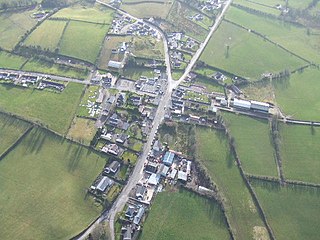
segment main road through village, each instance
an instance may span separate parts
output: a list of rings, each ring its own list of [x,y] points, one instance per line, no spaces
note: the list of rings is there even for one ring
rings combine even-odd
[[[80,240],[85,239],[92,230],[99,224],[104,221],[108,221],[110,226],[111,238],[113,240],[115,239],[114,227],[114,223],[116,216],[116,214],[122,210],[129,198],[129,194],[132,189],[139,181],[143,175],[143,167],[157,132],[159,126],[164,118],[166,109],[170,102],[172,92],[188,75],[208,43],[211,37],[220,24],[226,11],[233,0],[227,0],[220,14],[211,28],[205,40],[197,51],[188,65],[184,73],[180,79],[176,81],[172,79],[171,68],[167,38],[162,30],[143,20],[135,17],[119,9],[115,8],[108,4],[98,0],[96,2],[114,9],[114,10],[123,15],[131,18],[139,22],[143,22],[156,30],[161,37],[164,45],[166,70],[168,79],[168,84],[165,92],[160,102],[153,122],[152,127],[142,152],[130,177],[127,183],[109,211],[105,212],[78,238]]]

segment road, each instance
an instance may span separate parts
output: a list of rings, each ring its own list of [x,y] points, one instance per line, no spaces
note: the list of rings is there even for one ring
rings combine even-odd
[[[225,5],[215,24],[212,26],[208,35],[204,42],[193,57],[181,78],[177,81],[172,79],[169,51],[167,40],[164,32],[160,29],[142,20],[132,16],[131,15],[104,2],[97,0],[96,2],[111,8],[118,12],[139,22],[143,22],[147,25],[156,30],[161,37],[163,41],[165,52],[165,57],[166,69],[168,80],[168,86],[159,104],[153,123],[152,127],[142,152],[130,177],[127,184],[124,187],[122,191],[110,210],[102,214],[97,220],[82,236],[77,239],[81,240],[85,239],[88,235],[97,225],[103,221],[108,220],[111,234],[111,239],[115,240],[114,227],[115,220],[117,212],[121,212],[129,198],[129,194],[133,187],[135,187],[143,175],[144,164],[150,151],[159,126],[164,118],[166,106],[169,106],[173,89],[177,87],[188,75],[203,51],[208,43],[212,35],[219,25],[224,15],[232,0],[228,0]]]

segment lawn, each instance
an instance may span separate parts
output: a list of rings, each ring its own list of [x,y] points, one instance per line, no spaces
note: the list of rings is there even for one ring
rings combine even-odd
[[[318,90],[320,86],[319,77],[320,79],[320,70],[314,69],[307,69],[300,73],[296,73],[291,75],[290,79],[285,80],[281,81],[275,81],[274,84],[276,100],[277,103],[285,114],[290,116],[296,119],[301,119],[315,121],[320,121],[320,117],[319,113],[320,109],[320,100],[318,94]]]
[[[0,113],[0,154],[1,154],[14,144],[30,126],[29,124],[25,122],[8,116],[4,114]]]
[[[217,204],[211,200],[201,197],[194,193],[183,190],[170,190],[157,194],[156,198],[152,206],[148,217],[145,222],[141,236],[142,240],[146,239],[161,240],[178,240],[182,239],[186,240],[203,239],[214,239],[221,240],[230,238],[226,225],[223,218],[223,213]]]
[[[138,3],[134,4],[128,4],[124,3],[121,5],[121,9],[138,18],[146,18],[155,17],[165,19],[167,16],[171,8],[172,4],[172,2],[166,2],[162,3],[149,1],[149,2]]]
[[[131,67],[131,68],[128,67],[124,69],[123,74],[124,77],[134,80],[139,80],[141,76],[150,77],[150,78],[154,77],[154,73],[153,69],[143,68],[135,68]]]
[[[20,68],[27,60],[26,58],[11,54],[7,53],[3,51],[0,51],[0,68],[5,68],[19,70]]]
[[[234,158],[230,152],[226,137],[223,132],[217,132],[208,128],[197,128],[196,133],[197,146],[196,155],[196,159],[200,161],[205,167],[213,180],[217,184],[220,194],[223,196],[226,208],[226,213],[229,218],[231,226],[234,230],[236,239],[257,239],[256,229],[260,230],[263,236],[261,239],[268,239],[268,233],[257,211],[256,207],[236,165]]]
[[[107,24],[111,24],[111,23],[113,19],[114,12],[112,9],[104,7],[98,4],[94,7],[88,6],[75,5],[67,8],[64,8],[53,15],[52,18],[59,18],[75,20],[91,22],[96,23]]]
[[[101,209],[95,205],[91,197],[86,197],[86,190],[103,168],[105,163],[105,159],[95,154],[86,148],[71,143],[46,131],[36,128],[30,132],[28,136],[11,152],[0,162],[0,184],[1,192],[0,199],[2,223],[0,227],[0,239],[70,239],[81,231],[100,214]]]
[[[281,155],[283,160],[283,164],[284,174],[286,178],[290,179],[303,181],[308,182],[320,183],[320,160],[319,156],[320,136],[320,129],[316,127],[312,128],[309,126],[298,126],[286,125],[282,124],[280,128],[281,144]]]
[[[274,151],[271,138],[270,129],[269,125],[267,120],[256,119],[240,115],[236,115],[231,113],[223,113],[223,116],[231,132],[231,135],[235,138],[235,142],[237,153],[238,153],[245,171],[250,174],[270,176],[278,176],[277,172],[276,163],[274,156]]]
[[[99,55],[100,49],[103,42],[105,36],[108,30],[109,26],[107,25],[94,24],[82,22],[71,21],[68,26],[62,38],[60,52],[58,53],[69,56],[88,61],[94,63]]]
[[[33,121],[39,122],[53,130],[65,135],[71,123],[80,99],[84,86],[80,84],[69,83],[62,93],[54,93],[46,91],[42,91],[33,89],[26,89],[13,86],[4,85],[0,85],[0,109],[9,112],[22,116]]]
[[[81,79],[85,79],[86,78],[88,74],[87,70],[83,69],[75,68],[67,66],[56,64],[48,63],[41,61],[34,60],[30,60],[23,66],[22,70],[34,72],[38,72],[42,73],[55,75],[59,76],[63,76],[71,78]]]
[[[319,37],[316,35],[308,35],[307,29],[302,27],[298,27],[286,22],[280,21],[273,19],[261,17],[253,14],[248,13],[235,7],[231,7],[228,11],[226,17],[227,19],[235,22],[248,28],[256,31],[264,35],[273,41],[277,43],[291,51],[313,62],[320,63],[320,52]],[[312,29],[309,30],[312,32]]]
[[[132,45],[132,54],[139,57],[154,59],[163,59],[164,57],[164,47],[162,41],[158,39],[156,39],[150,36],[144,37],[139,36],[141,37],[134,37]]]
[[[0,14],[0,47],[1,47],[7,50],[12,50],[19,41],[22,36],[34,26],[36,25],[37,21],[31,18],[30,16],[33,12],[32,9],[31,11],[9,12],[5,12]]]
[[[52,51],[56,51],[55,50],[58,46],[58,45],[63,33],[63,31],[67,23],[66,21],[56,21],[46,20],[30,35],[28,37],[24,43],[25,45],[30,46],[39,46],[43,49],[48,49]]]
[[[292,70],[305,64],[304,62],[276,46],[249,32],[241,28],[227,22],[222,22],[218,29],[209,42],[200,59],[208,64],[249,79],[253,81],[261,78],[261,74],[268,72],[277,73],[286,69]]]
[[[319,230],[320,220],[319,215],[320,211],[319,196],[319,189],[315,189],[308,187],[303,187],[293,188],[289,186],[280,188],[278,185],[271,185],[265,184],[265,187],[261,184],[254,184],[254,188],[265,212],[269,223],[275,235],[276,239],[281,240],[299,240],[303,239],[314,240],[319,239]]]
[[[68,137],[73,139],[74,140],[78,141],[87,145],[89,145],[91,141],[95,135],[97,129],[95,126],[95,121],[88,119],[76,117],[73,121],[71,125],[71,127],[68,133]]]

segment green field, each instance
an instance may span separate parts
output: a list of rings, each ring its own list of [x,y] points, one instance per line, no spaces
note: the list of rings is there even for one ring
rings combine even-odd
[[[53,21],[47,20],[42,23],[31,35],[30,34],[24,43],[24,44],[28,46],[39,46],[43,49],[48,49],[52,51],[53,51],[57,48],[67,22],[63,21]]]
[[[107,25],[94,24],[82,22],[71,21],[68,26],[62,38],[60,52],[58,53],[69,56],[88,61],[94,63],[98,57],[103,40],[108,30],[109,26]]]
[[[59,18],[75,20],[91,22],[95,23],[110,24],[112,23],[114,11],[109,8],[102,7],[101,5],[96,5],[95,7],[91,7],[76,5],[68,8],[64,8],[53,15],[52,18]]]
[[[132,15],[139,18],[145,18],[156,17],[164,19],[166,18],[169,12],[172,5],[172,3],[171,2],[161,3],[157,3],[159,2],[153,3],[151,0],[150,2],[146,2],[134,4],[125,4],[125,3],[121,5],[121,9],[122,9]]]
[[[279,16],[281,13],[281,11],[275,8],[276,4],[280,4],[284,5],[284,2],[280,0],[255,0],[251,1],[245,0],[235,0],[234,3],[246,7],[259,11],[264,12],[270,14],[274,14],[272,15]]]
[[[27,130],[30,125],[24,121],[20,121],[14,118],[8,116],[4,114],[0,113],[0,143],[1,141],[0,148],[0,155],[16,142],[23,133]]]
[[[157,195],[154,203],[151,208],[150,213],[144,225],[141,237],[142,240],[146,239],[161,240],[178,240],[182,239],[186,240],[203,239],[218,239],[216,240],[230,239],[230,237],[223,219],[223,214],[218,205],[211,200],[206,199],[199,196],[194,193],[183,190],[168,190]]]
[[[277,103],[285,114],[290,116],[296,119],[300,119],[314,121],[320,121],[320,117],[319,113],[320,109],[320,100],[318,96],[318,90],[320,86],[319,77],[320,79],[320,71],[316,69],[307,69],[300,73],[296,73],[291,75],[290,79],[285,80],[281,81],[275,81],[274,84],[276,100]]]
[[[197,155],[196,159],[200,161],[205,166],[214,182],[217,184],[220,194],[223,195],[226,207],[226,213],[229,218],[231,226],[234,230],[236,239],[257,239],[257,229],[265,237],[261,239],[268,239],[268,233],[257,211],[256,207],[236,165],[235,160],[231,153],[225,136],[223,132],[219,132],[206,128],[197,128],[196,134],[197,146]]]
[[[231,135],[235,138],[235,142],[237,153],[238,153],[245,171],[250,174],[272,176],[277,176],[277,172],[276,163],[274,157],[274,151],[271,140],[270,129],[269,125],[267,120],[254,119],[252,118],[234,114],[230,113],[223,113],[224,118],[231,132]]]
[[[47,63],[35,60],[30,60],[32,61],[28,61],[23,67],[22,70],[34,72],[38,72],[42,73],[55,75],[59,76],[63,76],[71,78],[81,79],[85,79],[87,77],[88,73],[85,69],[81,69],[69,67],[57,64]]]
[[[284,47],[289,50],[305,58],[310,61],[320,63],[320,52],[319,37],[315,35],[307,35],[307,29],[302,27],[297,27],[289,23],[268,18],[261,17],[253,14],[248,13],[235,7],[231,7],[227,13],[226,18],[248,28],[256,31],[264,35],[268,38]],[[312,32],[312,29],[309,30]]]
[[[320,221],[319,214],[320,210],[319,197],[319,189],[315,189],[308,187],[300,187],[294,188],[290,186],[281,188],[277,185],[262,184],[256,183],[254,188],[265,212],[269,223],[275,235],[276,239],[283,240],[299,240],[303,239],[314,240],[319,239],[319,229]]]
[[[85,198],[86,190],[104,167],[105,159],[89,151],[88,149],[68,142],[43,130],[36,128],[30,132],[28,136],[11,152],[0,162],[0,182],[1,194],[0,199],[2,223],[0,227],[0,238],[9,240],[14,239],[69,239],[80,232],[92,221],[97,217],[101,210],[94,203],[91,197]]]
[[[139,80],[141,76],[144,76],[149,78],[154,77],[154,73],[153,69],[143,68],[132,68],[126,67],[123,72],[123,76],[125,76],[127,78],[134,80]]]
[[[145,58],[156,59],[163,59],[164,57],[164,46],[161,40],[153,38],[154,37],[148,36],[146,37],[135,37],[133,40],[133,44],[132,42],[133,48],[132,53],[136,56]]]
[[[205,78],[201,77],[197,77],[196,80],[195,84],[198,85],[205,87],[207,92],[224,92],[224,87],[218,84],[213,80],[211,81]]]
[[[280,125],[281,147],[281,154],[283,161],[283,168],[285,177],[289,179],[298,180],[308,182],[320,183],[320,161],[319,157],[320,135],[320,129],[316,127],[312,128],[309,126],[300,126],[284,125]]]
[[[26,58],[11,54],[1,51],[0,52],[0,68],[4,68],[13,69],[19,70],[20,68],[27,60]]]
[[[34,12],[32,11],[23,11],[19,12],[5,12],[0,14],[0,47],[5,48],[3,49],[9,50],[13,49],[16,44],[20,41],[20,37],[21,37],[29,30],[34,26],[36,25],[37,21],[31,18],[30,15]]]
[[[292,70],[304,64],[304,62],[272,44],[263,40],[263,39],[241,28],[227,22],[222,22],[217,31],[212,37],[200,59],[208,64],[249,79],[253,81],[260,78],[262,73],[271,72],[276,73],[288,69]]]
[[[39,122],[53,130],[65,135],[71,123],[80,99],[84,86],[80,84],[70,83],[62,93],[54,93],[46,91],[19,88],[14,86],[10,86],[0,85],[0,110],[13,113],[24,117],[33,121]]]

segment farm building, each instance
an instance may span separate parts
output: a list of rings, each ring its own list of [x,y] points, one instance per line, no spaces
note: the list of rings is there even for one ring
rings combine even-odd
[[[233,102],[233,106],[236,108],[245,109],[245,110],[249,110],[251,109],[251,105],[250,101],[249,101],[238,99],[235,98]]]
[[[108,63],[108,67],[112,68],[119,69],[123,68],[123,66],[122,62],[119,62],[110,60]]]
[[[174,179],[175,179],[176,176],[178,171],[175,169],[173,169],[169,175],[169,178]]]
[[[179,171],[178,174],[178,180],[183,181],[181,182],[186,182],[187,180],[187,173],[182,171]]]
[[[167,151],[163,158],[163,164],[168,165],[166,166],[171,166],[173,162],[175,155],[174,153],[168,151],[168,153]]]
[[[270,105],[266,103],[262,102],[255,101],[251,101],[251,108],[252,110],[256,110],[260,111],[267,112],[269,111]]]

